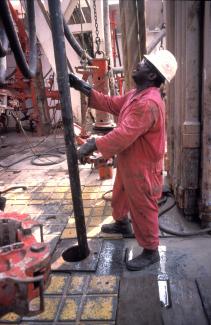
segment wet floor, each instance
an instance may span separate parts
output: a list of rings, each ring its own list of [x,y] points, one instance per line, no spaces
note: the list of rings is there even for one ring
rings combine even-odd
[[[110,202],[103,200],[102,195],[112,189],[114,177],[109,180],[100,181],[98,172],[89,165],[79,166],[88,243],[91,248],[91,255],[84,261],[75,265],[66,263],[60,258],[63,250],[76,244],[77,240],[69,178],[65,156],[61,154],[60,163],[46,166],[39,166],[32,164],[32,153],[24,136],[10,133],[4,138],[4,146],[0,150],[0,164],[7,167],[0,169],[0,191],[12,186],[25,185],[27,190],[18,189],[5,194],[7,201],[5,212],[28,213],[33,219],[43,223],[44,228],[44,241],[49,243],[52,255],[52,278],[51,285],[45,293],[46,311],[37,317],[29,318],[23,318],[11,313],[0,320],[0,324],[53,324],[120,325],[118,315],[121,292],[119,288],[122,277],[138,279],[144,282],[150,276],[160,279],[159,290],[161,302],[164,306],[168,299],[167,290],[171,297],[171,308],[162,308],[162,317],[164,324],[206,324],[208,318],[206,308],[202,307],[204,301],[199,293],[200,281],[197,287],[197,278],[209,279],[211,269],[210,248],[211,238],[210,234],[185,238],[173,236],[161,232],[159,252],[161,261],[144,270],[137,272],[128,271],[125,266],[126,251],[128,252],[127,257],[131,258],[141,252],[141,248],[136,243],[135,239],[123,239],[120,235],[108,236],[102,234],[100,229],[103,223],[112,222],[112,213]],[[176,206],[161,217],[161,223],[173,230],[182,231],[194,231],[200,229],[198,222],[188,222]],[[56,147],[63,147],[63,137],[58,135],[56,139],[53,135],[43,141],[35,137],[30,137],[30,145],[44,152]],[[191,316],[190,310],[194,308],[193,303],[198,305],[198,312]],[[170,288],[166,288],[166,282],[161,280],[167,280]],[[137,296],[134,292],[134,304]],[[133,303],[132,299],[130,307],[132,311]],[[38,231],[33,234],[38,237]]]

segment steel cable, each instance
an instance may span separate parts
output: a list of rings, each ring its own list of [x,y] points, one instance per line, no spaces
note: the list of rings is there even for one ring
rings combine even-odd
[[[0,16],[2,20],[8,40],[9,40],[10,46],[14,54],[15,59],[17,64],[26,79],[30,79],[35,76],[37,69],[37,56],[36,35],[35,20],[34,1],[27,0],[27,14],[29,34],[29,65],[27,62],[19,40],[14,24],[7,0],[0,0]]]

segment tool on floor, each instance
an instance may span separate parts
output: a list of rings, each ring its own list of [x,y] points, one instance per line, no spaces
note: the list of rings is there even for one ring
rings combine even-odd
[[[28,214],[8,213],[0,212],[0,317],[10,312],[14,312],[22,316],[30,316],[38,314],[44,310],[44,298],[43,293],[49,281],[50,267],[50,251],[47,244],[43,243],[43,234],[42,225],[35,221],[31,220]],[[40,228],[40,236],[41,242],[37,242],[32,233],[33,228],[38,227]],[[38,308],[34,309],[31,308],[30,303],[35,297],[39,297],[39,304]]]

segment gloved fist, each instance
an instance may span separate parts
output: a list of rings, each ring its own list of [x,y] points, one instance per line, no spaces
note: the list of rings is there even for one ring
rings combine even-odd
[[[78,160],[82,163],[80,164],[85,164],[87,156],[93,153],[93,151],[97,150],[95,138],[90,138],[92,139],[88,139],[87,142],[80,147],[77,152]]]
[[[71,73],[67,76],[69,76],[69,81],[70,87],[71,87],[79,91],[80,91],[87,96],[90,96],[92,87],[86,82],[84,80],[80,79],[72,73]]]

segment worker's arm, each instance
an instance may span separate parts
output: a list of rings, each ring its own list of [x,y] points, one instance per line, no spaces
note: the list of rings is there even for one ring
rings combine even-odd
[[[89,83],[85,82],[84,80],[79,78],[75,75],[73,73],[69,73],[69,83],[70,87],[71,87],[81,92],[85,95],[89,97],[91,93],[92,87]]]
[[[96,139],[96,145],[98,150],[102,153],[103,157],[107,159],[119,153],[124,150],[128,147],[139,137],[143,135],[153,126],[156,121],[158,117],[158,107],[152,102],[146,101],[140,105],[137,101],[134,101],[128,114],[125,119],[121,122],[119,126],[104,136]]]
[[[69,75],[69,81],[70,87],[72,87],[77,90],[89,97],[89,107],[95,108],[95,109],[108,112],[115,115],[118,115],[125,101],[125,97],[128,95],[122,96],[111,96],[105,95],[94,90],[90,84],[79,78],[71,72]]]
[[[94,108],[98,110],[105,111],[114,115],[119,115],[119,113],[125,101],[127,95],[123,96],[109,96],[92,89],[89,99],[89,107]]]

